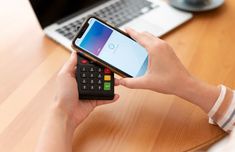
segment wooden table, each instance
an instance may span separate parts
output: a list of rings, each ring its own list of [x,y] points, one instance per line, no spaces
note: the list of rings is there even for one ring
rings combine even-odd
[[[7,0],[1,1],[0,10],[0,96],[0,152],[32,152],[35,146],[39,133],[48,111],[48,107],[53,100],[55,92],[55,78],[58,71],[68,58],[70,53],[62,47],[45,36],[39,26],[27,0]],[[172,152],[185,151],[205,145],[214,141],[225,134],[218,127],[208,124],[208,119],[206,114],[202,112],[199,108],[175,96],[165,95],[143,90],[131,90],[123,87],[119,87],[115,90],[122,96],[117,103],[97,108],[89,117],[78,129],[75,135],[73,147],[76,152],[94,152],[98,151],[119,152],[143,152],[156,151],[163,152],[167,151]],[[197,77],[216,85],[221,83],[234,88],[235,86],[235,27],[235,0],[227,0],[224,6],[214,11],[198,14],[189,22],[169,33],[162,38],[172,45],[175,49],[177,54],[187,68]]]

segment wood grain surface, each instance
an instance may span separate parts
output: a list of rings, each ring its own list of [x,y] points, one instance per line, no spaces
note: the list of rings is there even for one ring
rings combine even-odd
[[[0,125],[0,152],[32,152],[34,148],[45,118],[49,112],[48,107],[53,101],[55,90],[55,78],[58,71],[68,58],[70,53],[61,46],[56,43],[45,36],[39,25],[27,0],[1,0],[0,11]],[[200,146],[210,144],[217,139],[226,134],[216,126],[209,125],[207,115],[197,107],[175,96],[165,95],[144,90],[131,90],[123,87],[119,87],[114,90],[122,96],[119,101],[113,104],[97,108],[77,130],[74,137],[73,147],[75,152],[94,152],[98,151],[105,152],[148,152],[152,151],[163,152],[176,152],[196,149]],[[215,85],[222,83],[233,88],[235,87],[235,5],[235,0],[226,0],[224,5],[220,8],[216,10],[208,12],[195,14],[195,17],[190,21],[162,37],[175,48],[177,54],[184,64],[196,77]]]

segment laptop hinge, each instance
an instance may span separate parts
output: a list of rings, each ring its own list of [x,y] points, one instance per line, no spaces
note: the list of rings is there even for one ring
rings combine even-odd
[[[61,24],[81,14],[82,14],[82,13],[92,9],[93,8],[94,8],[100,5],[109,1],[111,0],[103,0],[101,1],[96,3],[90,6],[76,12],[68,16],[61,19],[56,22],[57,24]]]

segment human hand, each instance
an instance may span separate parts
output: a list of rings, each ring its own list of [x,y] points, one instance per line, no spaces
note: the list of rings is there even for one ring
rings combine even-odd
[[[70,58],[64,65],[60,71],[57,76],[57,87],[56,102],[55,107],[61,111],[65,114],[69,116],[69,118],[71,125],[75,128],[77,127],[79,123],[83,121],[89,114],[89,113],[93,111],[95,107],[101,105],[111,103],[116,101],[119,97],[119,95],[115,95],[114,99],[110,101],[95,100],[87,101],[83,101],[79,100],[79,96],[78,92],[76,79],[75,76],[75,72],[77,64],[77,53],[73,52],[70,57]]]
[[[146,48],[149,56],[148,69],[144,76],[135,78],[123,78],[117,81],[117,84],[120,84],[129,88],[142,89],[149,89],[158,92],[168,94],[172,94],[180,97],[192,103],[197,105],[202,108],[205,112],[209,111],[218,97],[220,90],[218,87],[211,85],[199,80],[192,76],[190,74],[185,68],[176,55],[174,51],[167,43],[151,34],[146,32],[140,33],[135,31],[131,29],[126,29],[126,32],[141,45]]]
[[[156,37],[149,33],[145,32],[141,33],[137,32],[129,28],[125,30],[129,35],[147,50],[149,57],[148,67],[147,71],[144,76],[135,78],[123,78],[118,81],[118,83],[129,88],[142,89],[149,89],[158,92],[168,94],[176,94],[177,90],[183,86],[182,84],[188,79],[192,78],[189,73],[182,64],[174,52],[174,50],[164,41]]]

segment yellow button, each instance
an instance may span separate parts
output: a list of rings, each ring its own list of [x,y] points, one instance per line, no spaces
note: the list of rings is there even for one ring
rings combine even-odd
[[[104,75],[104,80],[106,81],[110,81],[111,80],[111,76],[109,75]]]

